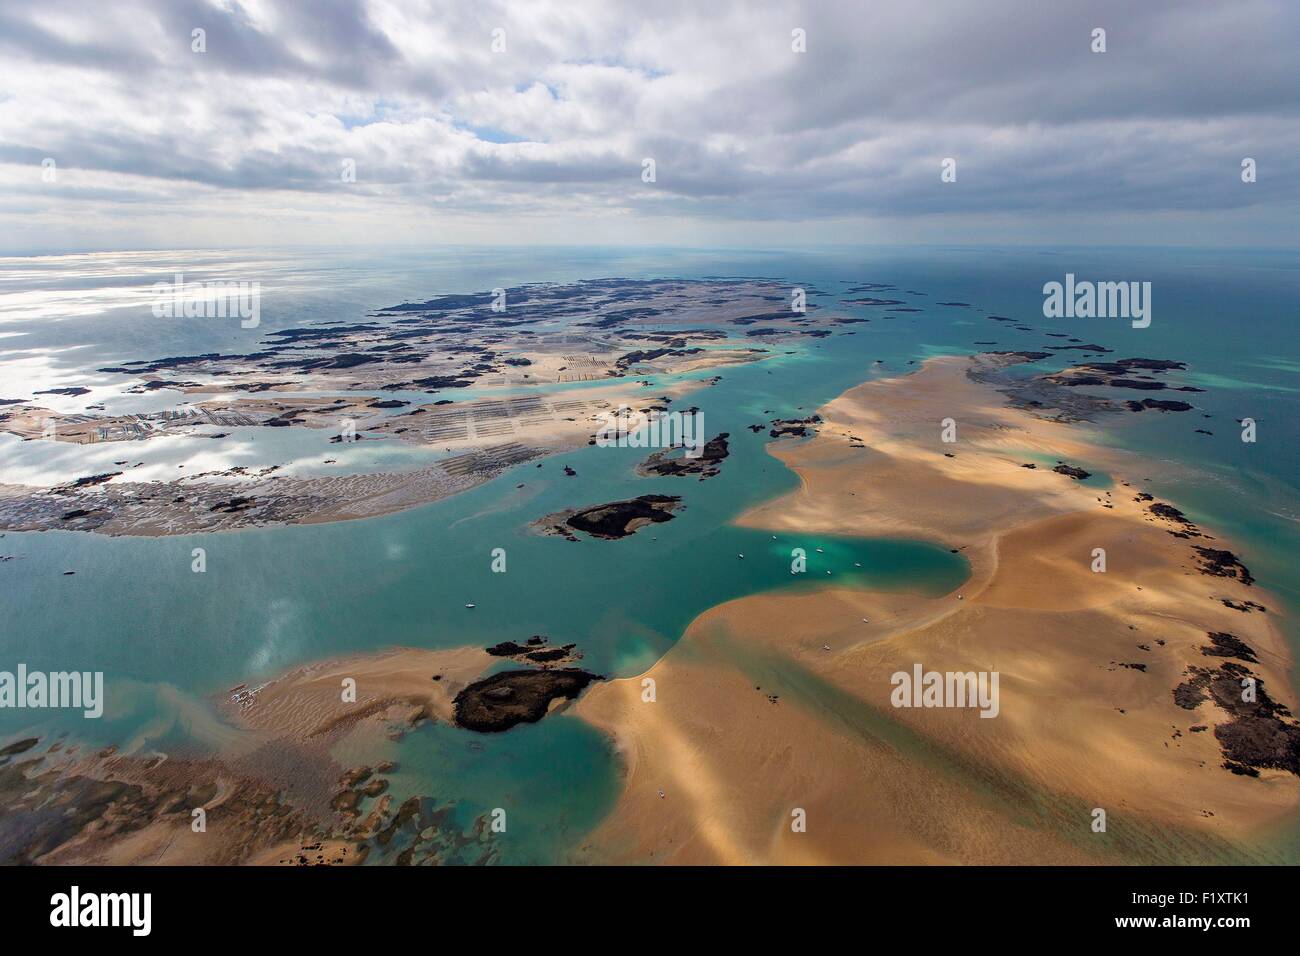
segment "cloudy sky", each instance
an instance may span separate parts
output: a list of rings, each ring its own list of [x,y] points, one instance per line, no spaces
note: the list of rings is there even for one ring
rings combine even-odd
[[[810,2],[503,0],[81,0],[0,0],[0,249],[18,251],[305,243],[634,243],[788,245],[846,242],[1152,243],[1297,245],[1300,229],[1300,4],[1292,0],[965,0],[814,0]],[[1242,183],[1244,157],[1257,160],[1258,182]],[[956,159],[956,182],[940,181],[944,159]],[[1092,53],[1094,28],[1106,30],[1106,53]],[[205,30],[206,52],[193,52],[195,29]],[[805,31],[806,53],[793,50],[795,29]],[[642,181],[646,158],[655,161],[655,182]]]

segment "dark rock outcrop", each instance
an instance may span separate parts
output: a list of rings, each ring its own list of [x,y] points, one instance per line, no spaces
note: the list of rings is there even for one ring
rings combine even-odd
[[[487,733],[505,731],[520,723],[532,723],[541,720],[549,710],[552,701],[560,698],[574,700],[589,683],[603,678],[579,669],[555,669],[551,670],[514,670],[497,673],[467,686],[454,699],[456,724],[467,729]]]
[[[1261,769],[1280,769],[1300,776],[1300,727],[1286,707],[1272,700],[1261,681],[1243,664],[1227,661],[1214,668],[1189,667],[1186,680],[1173,689],[1174,702],[1180,707],[1192,711],[1205,702],[1212,702],[1230,718],[1215,725],[1214,732],[1224,755],[1224,768],[1238,775],[1258,776]]]
[[[607,539],[623,538],[649,524],[666,522],[672,519],[680,506],[681,496],[649,494],[632,499],[593,506],[572,513],[560,520],[559,527],[580,531],[595,537]]]
[[[1078,480],[1082,480],[1090,477],[1090,473],[1081,468],[1065,464],[1060,464],[1051,469],[1055,472],[1072,478]]]
[[[654,453],[638,467],[638,472],[645,475],[684,477],[688,476],[711,477],[720,473],[720,463],[729,456],[728,433],[724,432],[706,442],[697,456],[692,457],[682,448],[670,449]]]
[[[1195,552],[1199,555],[1201,562],[1200,569],[1201,573],[1212,576],[1234,578],[1246,585],[1251,585],[1255,580],[1249,571],[1231,551],[1194,546]]]

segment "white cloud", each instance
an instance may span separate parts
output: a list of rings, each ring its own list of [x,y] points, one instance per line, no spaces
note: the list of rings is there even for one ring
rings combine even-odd
[[[1229,209],[1235,237],[1293,243],[1300,142],[1293,63],[1300,13],[1284,0],[1248,0],[1228,14],[1215,2],[1098,2],[1087,7],[997,2],[662,3],[343,0],[315,3],[178,0],[165,5],[55,2],[0,10],[0,200],[5,249],[29,249],[358,239],[510,241],[677,241],[686,237],[781,238],[789,242],[868,236],[871,229],[943,238],[997,223],[1002,238],[1041,235],[1046,224],[1072,220],[1061,241],[1087,236],[1121,243],[1177,222],[1204,228]],[[1246,187],[1236,172],[1246,154],[1260,161],[1260,182]],[[941,184],[937,164],[948,155],[958,159],[958,183]],[[1089,52],[1090,30],[1108,29],[1108,53]],[[207,53],[189,51],[194,27],[207,30]],[[790,31],[807,30],[808,52],[791,52]],[[656,184],[639,179],[644,156],[657,162]],[[41,182],[43,158],[58,162],[57,183]],[[506,53],[492,53],[492,30],[505,30]],[[356,183],[340,179],[347,158],[356,161]]]

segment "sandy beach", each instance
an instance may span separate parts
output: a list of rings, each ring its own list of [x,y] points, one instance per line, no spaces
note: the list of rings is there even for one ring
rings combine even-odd
[[[1232,773],[1216,732],[1234,719],[1214,700],[1175,702],[1175,688],[1224,659],[1206,652],[1210,633],[1230,633],[1254,651],[1248,672],[1279,704],[1295,705],[1276,603],[1241,577],[1210,574],[1194,547],[1228,548],[1232,545],[1151,512],[1152,501],[1140,493],[1141,462],[1090,442],[1087,430],[1011,409],[998,390],[967,378],[970,359],[946,356],[909,376],[861,384],[819,410],[826,422],[816,439],[768,447],[802,479],[798,491],[741,515],[741,525],[787,532],[912,538],[941,542],[970,559],[971,579],[943,597],[834,588],[751,596],[710,609],[695,620],[679,643],[646,674],[593,687],[575,711],[616,738],[629,774],[619,805],[583,849],[590,861],[694,863],[1144,863],[1268,861],[1267,828],[1300,803],[1300,779],[1284,768]],[[1000,712],[991,720],[972,709],[891,707],[891,676],[920,663],[927,671],[1000,673]],[[1056,461],[1111,475],[1110,487],[1086,484],[1051,469]],[[941,441],[945,418],[955,420],[956,442]],[[1092,571],[1097,547],[1106,550],[1106,571]],[[646,678],[655,681],[656,701],[642,701]],[[1106,811],[1106,832],[1093,831],[1097,808]],[[807,832],[791,827],[802,809]]]

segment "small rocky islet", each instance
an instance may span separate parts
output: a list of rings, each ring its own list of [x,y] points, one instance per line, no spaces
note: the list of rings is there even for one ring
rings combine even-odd
[[[581,658],[582,654],[576,651],[576,644],[572,643],[556,646],[550,645],[548,639],[542,635],[533,635],[523,645],[512,641],[504,641],[486,648],[486,654],[497,657],[510,658],[522,663],[528,662],[546,665],[562,662],[572,662]]]
[[[465,729],[486,733],[503,732],[521,723],[536,723],[550,711],[553,700],[574,700],[591,682],[604,679],[600,676],[577,668],[504,670],[469,684],[454,697],[455,723]]]
[[[691,455],[687,449],[681,447],[655,452],[637,468],[637,473],[646,476],[675,477],[698,476],[701,480],[719,475],[721,464],[729,455],[729,433],[723,432],[704,443],[698,455]]]
[[[574,532],[580,532],[595,538],[614,540],[626,537],[647,526],[672,520],[682,507],[680,495],[646,494],[634,498],[563,511],[545,516],[534,523],[539,533],[563,537],[571,541],[579,541]]]

